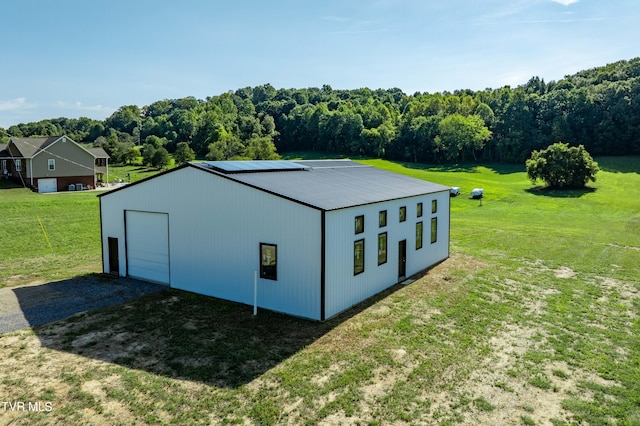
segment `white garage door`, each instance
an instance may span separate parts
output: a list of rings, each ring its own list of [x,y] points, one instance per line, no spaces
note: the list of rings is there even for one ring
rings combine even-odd
[[[159,283],[169,284],[169,241],[168,214],[132,211],[126,211],[126,243],[128,276]]]
[[[38,179],[38,183],[37,184],[39,193],[44,193],[57,192],[57,179],[55,178],[49,178],[47,179]]]

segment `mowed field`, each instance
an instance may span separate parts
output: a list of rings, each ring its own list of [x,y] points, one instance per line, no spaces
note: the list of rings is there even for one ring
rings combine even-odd
[[[27,412],[0,408],[0,424],[415,424],[634,425],[640,423],[640,158],[606,158],[596,158],[602,170],[588,191],[546,191],[533,188],[521,166],[470,166],[440,167],[369,160],[363,163],[462,189],[462,195],[451,200],[451,258],[422,275],[409,286],[398,286],[326,323],[315,323],[262,311],[253,319],[252,308],[170,289],[114,308],[81,314],[53,324],[0,335],[0,400],[49,403],[50,410]],[[37,195],[21,189],[0,189],[0,221],[3,239],[0,248],[0,284],[8,286],[66,278],[100,271],[98,202],[94,193]],[[467,196],[474,186],[486,189],[482,203]]]
[[[38,194],[18,186],[11,182],[0,179],[0,287],[39,283],[68,278],[79,274],[101,271],[100,256],[100,225],[98,191],[66,192],[47,194]],[[127,181],[127,172],[133,181],[153,175],[158,172],[146,168],[133,166],[110,166],[110,180],[117,178]]]

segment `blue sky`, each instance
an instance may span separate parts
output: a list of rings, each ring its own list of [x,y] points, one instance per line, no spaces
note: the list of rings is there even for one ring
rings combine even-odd
[[[578,71],[640,56],[640,1],[634,0],[283,0],[276,2],[245,0],[221,1],[205,0],[0,0],[0,127],[55,117],[87,117],[103,119],[125,104],[147,105],[158,100],[194,96],[201,99],[231,90],[268,83],[277,88],[321,87],[324,83],[338,89],[398,87],[407,93],[468,89],[478,90],[523,84],[535,75],[553,81]]]

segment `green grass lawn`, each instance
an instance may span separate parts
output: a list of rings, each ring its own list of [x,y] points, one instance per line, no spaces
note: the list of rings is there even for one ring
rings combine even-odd
[[[451,199],[451,257],[408,286],[398,286],[327,323],[314,323],[263,311],[253,320],[250,307],[173,290],[36,329],[0,335],[0,395],[9,395],[8,399],[53,401],[52,413],[0,413],[0,423],[39,424],[62,422],[73,424],[211,424],[465,424],[640,425],[640,158],[605,158],[596,158],[602,170],[587,191],[548,191],[532,188],[523,167],[498,165],[447,167],[396,163],[380,160],[358,160],[370,165],[461,188],[463,194]],[[28,256],[2,246],[0,282],[67,277],[82,271],[57,266],[63,261],[99,266],[99,222],[95,193],[36,195],[20,189],[0,189],[0,219],[14,245],[27,251]],[[467,195],[475,186],[486,189],[482,204]],[[49,249],[36,217],[42,220],[54,250]]]
[[[100,231],[99,204],[96,191],[68,192],[45,194],[38,194],[7,181],[0,180],[0,227],[2,234],[0,245],[0,287],[61,279],[84,273],[101,271],[100,256]],[[127,172],[132,182],[157,174],[158,170],[137,166],[110,166],[109,181],[119,178],[128,181]]]
[[[159,173],[159,170],[150,167],[138,165],[110,165],[109,170],[109,181],[112,182],[116,179],[119,179],[125,182],[135,182]]]
[[[452,249],[483,258],[528,261],[542,260],[550,267],[562,265],[585,272],[605,274],[617,278],[638,278],[640,265],[638,248],[640,244],[640,159],[635,158],[636,173],[627,172],[633,168],[628,157],[605,157],[597,159],[604,170],[597,175],[597,181],[587,190],[565,191],[548,191],[533,187],[527,177],[523,167],[511,165],[446,167],[444,168],[392,163],[381,160],[368,160],[363,162],[374,166],[451,186],[460,186],[463,194],[451,200],[451,237]],[[476,187],[485,188],[485,196],[480,207],[480,201],[469,199],[469,192]]]
[[[0,228],[2,232],[0,247],[0,287],[66,278],[71,275],[99,270],[100,244],[98,203],[95,192],[71,192],[48,194],[38,194],[26,189],[5,182],[0,183]]]

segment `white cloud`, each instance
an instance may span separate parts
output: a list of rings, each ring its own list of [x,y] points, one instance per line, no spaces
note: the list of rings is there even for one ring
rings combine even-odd
[[[551,0],[554,2],[561,4],[565,6],[570,6],[568,5],[574,4],[579,2],[579,0]]]
[[[335,22],[346,22],[350,20],[349,18],[341,16],[322,16],[321,19],[323,20]]]
[[[57,105],[59,108],[79,110],[84,111],[105,112],[110,113],[116,110],[111,107],[100,105],[101,104],[95,105],[85,105],[81,103],[83,102],[77,101],[72,103],[63,101],[58,101]]]
[[[485,15],[478,15],[477,22],[494,24],[496,19],[510,18],[510,17],[519,15],[526,12],[529,8],[536,6],[539,2],[539,0],[519,0],[502,4],[494,10],[489,10]]]
[[[0,111],[13,111],[23,109],[27,109],[32,108],[36,105],[27,103],[27,98],[21,97],[10,100],[0,101]]]
[[[568,18],[566,19],[548,19],[532,20],[518,21],[513,23],[522,24],[538,24],[559,23],[564,23],[587,22],[591,22],[606,21],[606,18],[588,18],[574,19]]]

